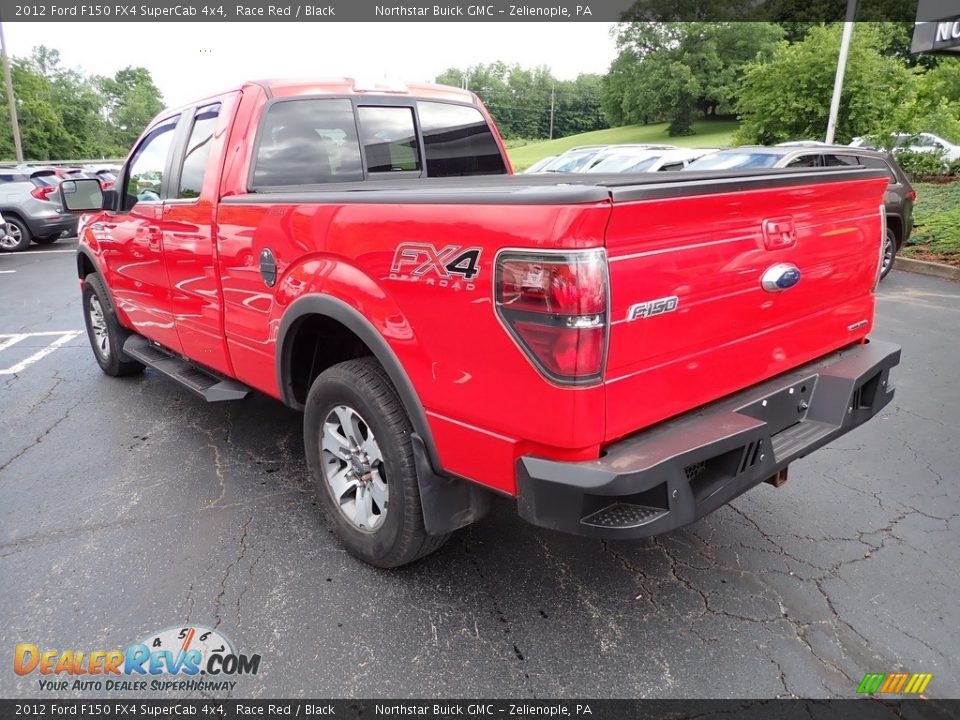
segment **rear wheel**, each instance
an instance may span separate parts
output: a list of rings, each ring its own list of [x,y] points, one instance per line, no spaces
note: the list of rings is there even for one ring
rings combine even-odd
[[[881,279],[885,277],[893,267],[898,249],[898,245],[896,235],[892,228],[887,228],[884,244],[881,272]]]
[[[26,249],[30,245],[31,239],[31,233],[25,224],[18,218],[8,216],[4,218],[6,224],[0,224],[0,252],[13,252]]]
[[[144,365],[126,356],[122,350],[123,343],[132,333],[120,325],[113,310],[105,285],[99,275],[93,273],[84,278],[82,297],[83,311],[88,337],[96,359],[105,374],[115,377],[137,374],[144,369]]]
[[[304,413],[304,438],[307,463],[327,518],[336,534],[350,553],[374,566],[390,568],[409,563],[438,549],[449,536],[429,536],[425,530],[411,440],[412,426],[394,389],[382,367],[372,358],[360,358],[335,365],[318,376],[309,391]]]

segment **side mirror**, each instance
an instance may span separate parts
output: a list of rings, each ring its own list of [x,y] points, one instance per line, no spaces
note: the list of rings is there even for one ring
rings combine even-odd
[[[91,178],[84,178],[73,180],[65,180],[60,183],[59,191],[62,207],[69,212],[94,212],[104,209],[104,201],[103,192],[99,181]]]

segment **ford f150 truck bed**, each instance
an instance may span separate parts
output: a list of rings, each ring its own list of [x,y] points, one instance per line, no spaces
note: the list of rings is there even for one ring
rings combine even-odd
[[[899,361],[899,348],[868,340],[884,235],[883,194],[888,178],[877,170],[839,169],[622,175],[512,176],[499,137],[475,95],[447,87],[365,88],[347,80],[323,83],[258,82],[160,115],[144,133],[124,165],[116,194],[80,180],[62,184],[64,206],[84,212],[78,261],[87,324],[96,359],[108,375],[126,374],[152,365],[209,400],[242,398],[253,388],[304,411],[305,456],[330,521],[349,551],[379,566],[399,566],[438,548],[448,533],[482,516],[494,491],[517,498],[521,516],[546,527],[600,537],[641,537],[688,524],[764,480],[782,483],[789,463],[872,417],[890,400],[889,369]]]

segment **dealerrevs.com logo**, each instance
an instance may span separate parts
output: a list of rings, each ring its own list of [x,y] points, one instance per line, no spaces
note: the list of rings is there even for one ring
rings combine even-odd
[[[123,650],[42,649],[35,644],[21,643],[14,648],[14,670],[17,675],[26,676],[37,672],[39,689],[45,691],[87,690],[92,691],[229,691],[234,689],[236,681],[228,678],[240,675],[256,675],[259,670],[261,654],[239,654],[225,634],[214,629],[196,626],[170,628],[150,635]]]

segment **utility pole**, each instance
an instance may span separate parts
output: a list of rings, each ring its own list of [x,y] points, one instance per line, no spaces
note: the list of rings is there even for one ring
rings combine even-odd
[[[836,73],[825,140],[829,144],[833,144],[839,110],[842,89],[847,59],[854,26],[854,20],[856,12],[856,0],[848,0],[846,16],[843,29]]]
[[[24,160],[16,108],[16,102],[14,94],[9,59],[7,53],[7,48],[4,37],[2,23],[0,23],[0,53],[4,68],[4,78],[14,142],[16,158],[19,163]]]
[[[551,89],[550,121],[549,135],[549,139],[552,140],[554,131],[554,122],[555,100],[555,83],[553,83]]]

